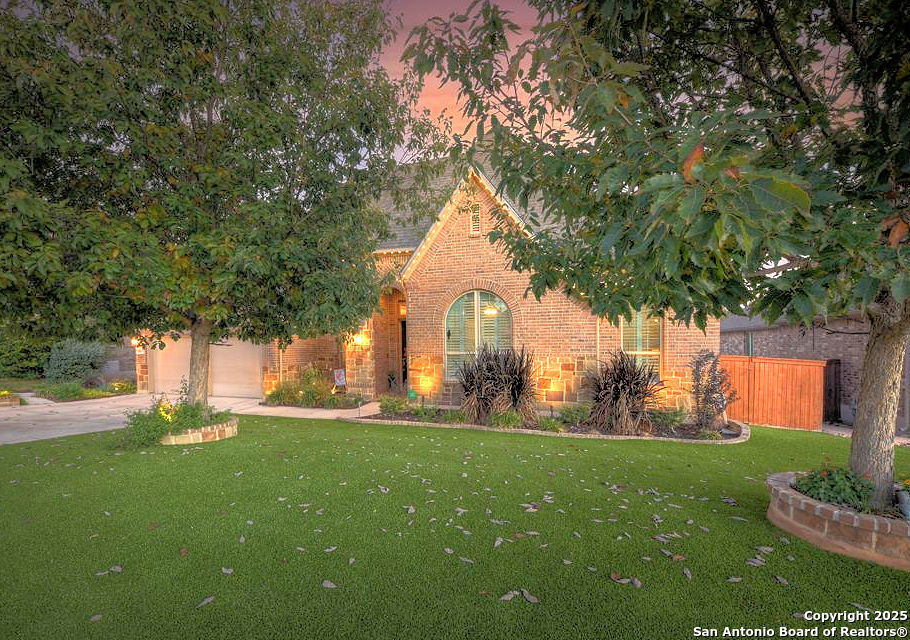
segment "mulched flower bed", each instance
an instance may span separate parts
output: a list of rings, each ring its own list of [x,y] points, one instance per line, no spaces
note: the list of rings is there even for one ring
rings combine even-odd
[[[635,434],[629,437],[679,439],[706,441],[721,441],[732,440],[740,437],[739,428],[731,424],[717,433],[716,437],[708,436],[693,424],[683,424],[674,428],[654,426],[650,432]],[[488,426],[465,422],[452,422],[446,419],[444,410],[434,417],[415,414],[410,412],[398,414],[375,414],[368,418],[396,423],[408,423],[408,422],[464,425],[465,427]],[[619,435],[617,434],[603,433],[582,425],[564,425],[564,432],[569,433],[587,435]],[[526,429],[536,429],[533,427],[522,427]],[[548,430],[538,429],[543,433]]]

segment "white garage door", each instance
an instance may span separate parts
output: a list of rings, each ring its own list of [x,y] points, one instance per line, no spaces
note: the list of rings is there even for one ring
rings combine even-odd
[[[150,392],[155,393],[165,393],[174,397],[179,391],[181,380],[188,377],[189,367],[191,342],[188,335],[178,340],[163,338],[164,348],[149,350],[149,370]]]
[[[258,398],[262,396],[261,373],[263,346],[237,340],[228,340],[211,346],[211,393],[215,396],[249,397]]]

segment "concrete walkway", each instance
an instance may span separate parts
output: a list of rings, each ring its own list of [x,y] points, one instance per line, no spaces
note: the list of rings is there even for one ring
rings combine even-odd
[[[852,437],[852,430],[849,426],[841,424],[824,423],[822,429],[826,433],[848,438]],[[907,436],[904,432],[900,432],[895,437],[894,442],[896,446],[910,446],[910,436]]]
[[[153,398],[145,393],[100,399],[61,403],[40,402],[41,399],[27,398],[29,404],[11,408],[0,408],[0,444],[9,444],[117,429],[124,426],[128,412],[149,407]],[[338,410],[260,406],[258,398],[210,397],[210,404],[220,410],[229,410],[238,414],[302,418],[327,419],[363,417],[379,413],[378,403],[369,403],[358,409]]]

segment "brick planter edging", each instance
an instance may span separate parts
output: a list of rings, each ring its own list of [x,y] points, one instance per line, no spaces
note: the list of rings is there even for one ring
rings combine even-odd
[[[910,571],[910,521],[868,514],[861,514],[845,507],[820,502],[797,491],[792,485],[797,473],[789,472],[768,475],[767,483],[771,494],[767,517],[773,524],[821,549],[905,571]]]
[[[169,434],[162,437],[159,442],[164,445],[183,445],[212,442],[236,436],[238,429],[238,417],[233,417],[226,422],[195,429],[190,429],[184,432],[176,434]]]
[[[15,394],[10,394],[12,395],[0,396],[0,406],[19,406],[21,403],[21,397]]]
[[[746,424],[733,421],[729,421],[729,426],[739,429],[740,433],[734,438],[719,440],[676,438],[654,436],[616,435],[593,433],[554,432],[531,429],[507,429],[490,427],[482,425],[459,423],[445,423],[410,421],[404,420],[398,421],[367,418],[344,418],[345,420],[362,424],[380,424],[392,426],[396,425],[451,429],[457,429],[483,431],[503,433],[516,433],[552,437],[613,440],[643,440],[659,442],[673,442],[691,444],[723,445],[736,444],[748,441],[751,435],[750,427]]]

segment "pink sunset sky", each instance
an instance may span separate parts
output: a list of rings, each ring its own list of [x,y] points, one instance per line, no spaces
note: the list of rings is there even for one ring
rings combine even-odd
[[[471,0],[457,0],[446,2],[430,0],[387,0],[386,5],[393,16],[402,16],[402,26],[394,43],[383,52],[382,62],[393,76],[400,76],[404,66],[400,60],[408,35],[413,28],[421,25],[431,18],[437,16],[448,17],[451,13],[462,12],[469,6]],[[428,77],[418,106],[428,108],[435,117],[444,111],[456,122],[455,131],[460,128],[461,120],[457,100],[457,92],[454,85],[440,86],[440,82]],[[530,7],[522,0],[499,0],[496,4],[510,12],[510,19],[520,26],[529,30],[536,20],[536,10]]]

